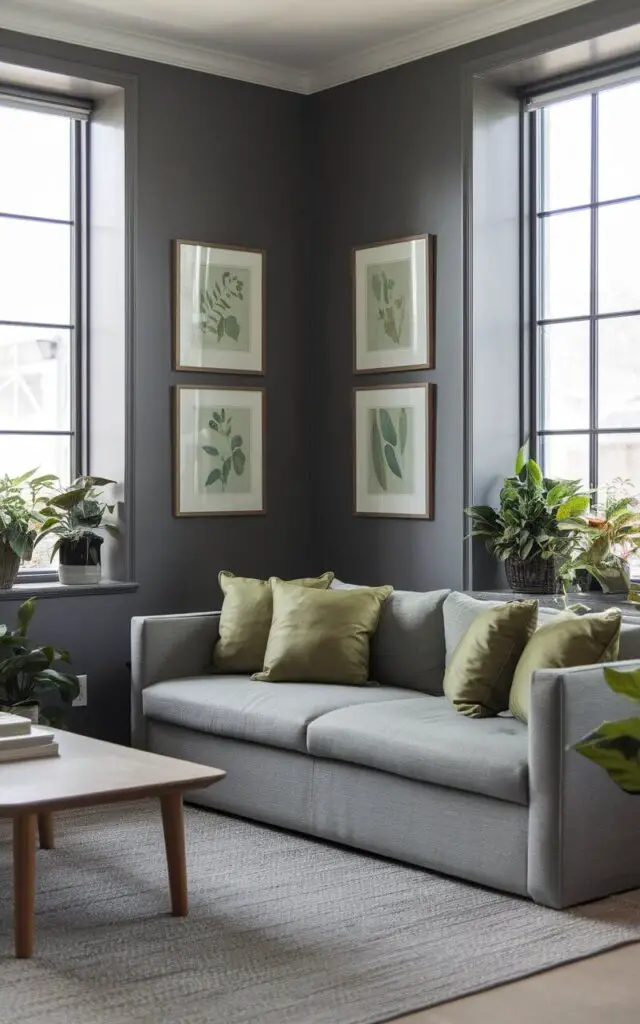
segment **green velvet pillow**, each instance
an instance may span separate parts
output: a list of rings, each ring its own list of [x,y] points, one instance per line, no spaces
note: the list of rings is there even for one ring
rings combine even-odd
[[[618,657],[621,621],[621,612],[617,609],[610,609],[603,613],[563,616],[539,629],[533,636],[524,651],[517,665],[510,693],[509,708],[515,717],[527,723],[529,713],[532,672],[542,669],[561,669],[612,661]]]
[[[508,708],[510,690],[515,669],[522,653],[536,628],[538,609],[537,601],[511,602],[488,609],[477,616],[464,635],[453,653],[444,677],[444,692],[458,712],[469,717],[478,718],[494,716]]]
[[[369,658],[370,638],[377,626],[383,602],[394,591],[391,586],[344,590],[313,590],[272,579],[273,599],[273,618],[264,661],[264,670],[254,675],[255,679],[272,682],[299,682],[303,681],[355,685],[366,685],[369,677]]]
[[[213,658],[215,671],[230,673],[251,673],[262,669],[272,619],[273,601],[270,581],[235,576],[232,572],[222,571],[219,575],[219,583],[224,595],[219,628],[219,638],[215,646]],[[316,578],[307,578],[291,581],[301,587],[327,589],[334,578],[334,573],[328,572]]]

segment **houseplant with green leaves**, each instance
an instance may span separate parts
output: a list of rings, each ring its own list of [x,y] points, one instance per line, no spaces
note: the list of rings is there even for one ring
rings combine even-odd
[[[120,533],[113,517],[115,504],[107,502],[102,490],[115,482],[101,477],[83,476],[78,478],[67,488],[50,496],[42,511],[44,518],[41,529],[36,539],[36,545],[53,534],[56,538],[52,548],[51,559],[59,554],[59,581],[65,585],[97,584],[101,577],[101,549],[104,530],[116,538]]]
[[[629,593],[630,575],[629,559],[640,547],[640,506],[629,481],[617,479],[602,490],[602,497],[587,515],[567,518],[561,525],[561,529],[572,531],[576,543],[570,556],[558,572],[567,586],[576,581],[585,589],[599,589],[609,593]]]
[[[636,795],[640,795],[640,715],[610,722],[605,722],[573,746],[576,751],[604,769],[615,783],[625,792]],[[604,671],[605,680],[613,691],[623,695],[636,702],[640,702],[640,670],[622,670],[606,667]]]
[[[37,475],[35,469],[13,478],[7,475],[0,477],[0,589],[10,589],[15,581],[22,560],[31,557],[38,531],[44,522],[42,509],[51,486],[57,478],[52,475]]]
[[[78,677],[70,671],[62,671],[59,665],[70,662],[69,654],[66,650],[37,642],[28,637],[27,632],[35,611],[37,598],[33,597],[23,602],[18,609],[16,629],[12,630],[5,624],[0,625],[0,708],[30,717],[34,721],[42,720],[54,724],[61,724],[59,707],[48,708],[44,714],[40,714],[40,699],[46,695],[55,694],[63,705],[69,706],[79,693]]]
[[[557,564],[559,559],[567,560],[575,542],[575,528],[564,529],[563,522],[574,521],[585,513],[591,503],[579,480],[562,480],[546,478],[536,461],[527,457],[527,445],[518,452],[515,468],[515,475],[504,480],[497,509],[490,506],[474,506],[464,510],[471,521],[471,536],[482,538],[491,554],[504,563],[508,582],[512,590],[527,593],[554,593],[557,585]]]

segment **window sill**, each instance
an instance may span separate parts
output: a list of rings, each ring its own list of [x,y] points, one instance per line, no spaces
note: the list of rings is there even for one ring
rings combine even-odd
[[[77,597],[81,596],[106,595],[135,592],[138,588],[139,584],[135,582],[128,582],[105,580],[97,584],[91,585],[64,585],[56,581],[34,582],[17,582],[10,590],[0,590],[0,601],[15,600],[22,600],[32,596],[40,598]]]

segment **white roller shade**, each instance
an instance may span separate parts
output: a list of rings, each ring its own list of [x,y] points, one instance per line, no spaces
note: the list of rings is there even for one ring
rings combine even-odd
[[[0,85],[0,105],[16,107],[82,120],[88,120],[91,112],[92,106],[91,102],[74,97],[67,97],[43,93]]]
[[[531,97],[526,100],[525,109],[529,112],[572,98],[593,93],[593,92],[640,80],[640,67],[635,67],[612,73],[556,89],[547,91]]]

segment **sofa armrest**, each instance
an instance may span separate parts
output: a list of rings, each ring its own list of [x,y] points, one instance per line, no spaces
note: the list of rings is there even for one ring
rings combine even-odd
[[[145,721],[142,709],[142,692],[144,688],[154,683],[170,679],[204,674],[211,668],[213,647],[218,636],[220,615],[219,611],[178,615],[165,615],[133,618],[131,628],[131,744],[142,749],[146,746],[146,734]]]
[[[633,716],[636,710],[632,702],[612,692],[605,681],[602,666],[590,666],[566,670],[546,670],[535,673],[532,680],[529,737],[530,802],[528,850],[528,892],[539,903],[560,908],[595,899],[619,891],[640,886],[640,798],[627,795],[615,785],[604,770],[569,748],[603,721]],[[616,662],[616,668],[639,668],[640,661]]]

